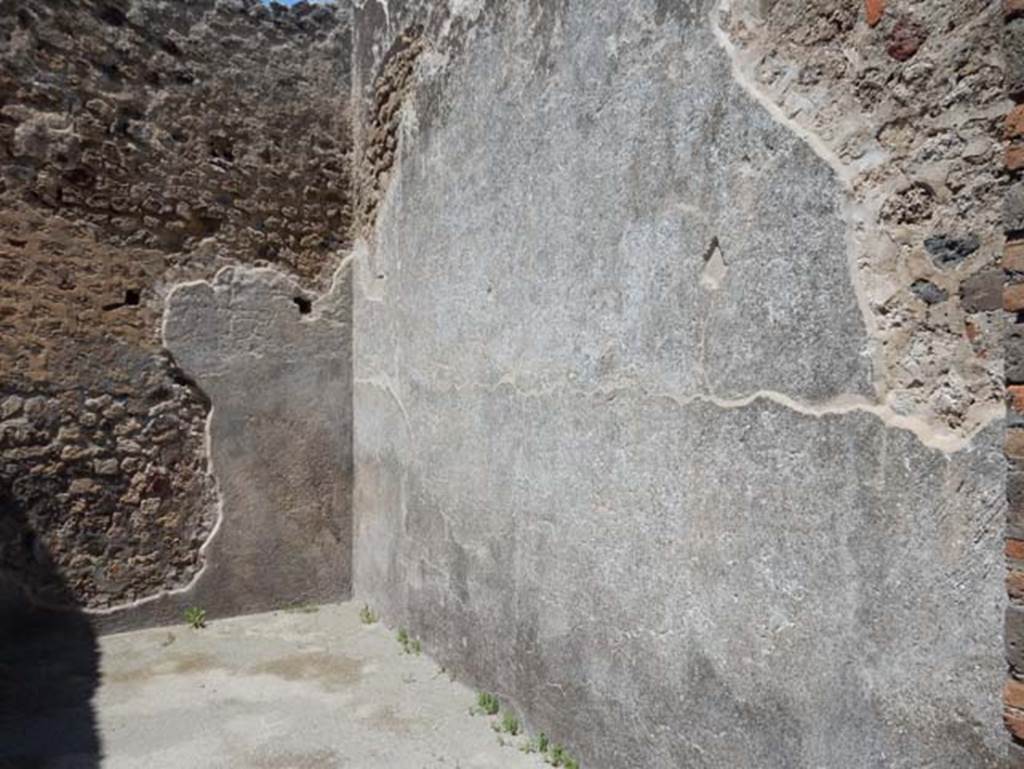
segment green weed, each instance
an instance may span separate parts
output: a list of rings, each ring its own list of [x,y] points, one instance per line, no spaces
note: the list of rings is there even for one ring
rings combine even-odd
[[[476,710],[480,713],[491,716],[497,714],[500,708],[500,703],[497,697],[491,693],[481,692],[478,694]]]
[[[506,712],[503,716],[501,723],[500,730],[502,732],[514,736],[518,735],[520,727],[518,719],[513,714]]]
[[[359,613],[360,621],[365,625],[370,625],[374,624],[378,621],[378,617],[368,605],[365,603]]]
[[[186,609],[184,613],[185,622],[194,629],[200,629],[206,627],[206,611],[202,608],[193,606]]]
[[[401,646],[404,654],[413,654],[420,655],[422,648],[420,640],[412,638],[408,633],[405,628],[399,628],[396,638]]]

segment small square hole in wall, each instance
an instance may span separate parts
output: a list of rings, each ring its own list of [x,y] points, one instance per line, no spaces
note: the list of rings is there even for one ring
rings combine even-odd
[[[141,302],[141,289],[131,288],[125,290],[123,301],[113,302],[103,305],[102,308],[105,311],[110,311],[122,308],[128,306],[138,306]]]
[[[306,297],[300,296],[296,296],[292,299],[298,308],[300,314],[305,315],[310,314],[312,309],[312,301]]]

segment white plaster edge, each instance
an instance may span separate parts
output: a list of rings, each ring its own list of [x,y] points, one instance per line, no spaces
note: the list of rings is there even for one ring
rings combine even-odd
[[[212,425],[214,414],[216,408],[209,396],[204,392],[210,403],[204,426],[204,448],[207,462],[206,473],[213,483],[216,502],[214,506],[215,518],[214,523],[198,551],[202,564],[187,584],[180,587],[162,591],[136,600],[101,609],[85,609],[84,613],[91,616],[108,616],[142,607],[163,599],[184,594],[192,591],[203,577],[209,566],[210,560],[207,556],[207,552],[222,527],[224,516],[223,508],[224,500],[217,474],[212,449]],[[177,283],[170,287],[165,298],[160,327],[160,339],[162,348],[170,354],[169,349],[166,344],[168,319],[173,295],[180,289],[206,283],[206,280],[194,280]],[[230,267],[224,267],[216,273],[219,274]],[[192,385],[201,390],[198,384]]]
[[[857,202],[853,189],[856,170],[843,162],[821,137],[789,117],[742,68],[742,56],[719,22],[720,16],[733,8],[733,0],[716,0],[709,13],[709,22],[713,35],[728,59],[733,80],[775,120],[802,141],[832,169],[843,189],[843,217],[846,223],[847,263],[851,283],[869,342],[867,353],[872,361],[872,377],[877,396],[883,391],[880,373],[884,366],[879,353],[881,341],[858,265],[858,254],[867,250],[863,245],[871,234],[880,235],[868,204]],[[864,400],[856,408],[877,415],[885,424],[912,431],[924,445],[950,453],[960,450],[991,423],[1005,416],[1005,408],[1001,402],[977,403],[965,413],[965,423],[974,423],[972,427],[956,430],[936,424],[934,419],[919,415],[900,415],[889,406]],[[811,413],[807,407],[780,393],[761,391],[733,403],[767,397],[803,413]]]
[[[202,565],[185,585],[105,608],[83,608],[77,609],[87,616],[104,617],[141,608],[161,600],[186,594],[194,590],[208,569],[210,564],[207,552],[221,530],[224,519],[224,499],[215,466],[212,442],[212,424],[216,408],[209,396],[204,392],[210,403],[204,426],[204,449],[207,461],[206,473],[213,482],[216,501],[214,507],[215,521],[198,552],[202,560]],[[228,265],[219,269],[211,279],[197,279],[175,283],[167,290],[160,326],[160,339],[162,348],[170,354],[167,344],[167,327],[173,295],[180,290],[206,284],[215,289],[214,283],[225,273],[242,271],[255,274],[266,273],[285,278],[298,287],[297,281],[287,273],[272,267],[253,267],[245,265]],[[333,272],[330,285],[312,301],[317,311],[310,320],[320,320],[324,300],[333,295],[338,287],[344,271],[350,268],[354,255],[350,252],[341,259]],[[49,606],[55,609],[67,609],[67,607]],[[202,392],[197,383],[193,385]]]

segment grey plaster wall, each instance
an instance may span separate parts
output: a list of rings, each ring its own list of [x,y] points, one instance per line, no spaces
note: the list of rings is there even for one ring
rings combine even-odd
[[[247,613],[308,603],[342,600],[350,596],[352,543],[351,496],[351,311],[348,269],[340,266],[331,288],[319,297],[303,290],[293,279],[271,268],[227,267],[212,280],[179,284],[169,293],[162,340],[182,370],[211,401],[206,437],[212,474],[218,485],[218,521],[203,549],[205,567],[187,588],[97,618],[107,629],[180,620],[182,609],[194,605],[203,607],[211,617]]]
[[[455,3],[452,15],[438,17],[403,3],[366,3],[355,24],[357,86],[365,98],[391,41],[420,19],[429,39],[417,62],[419,86],[404,100],[397,153],[369,236],[355,245],[354,324],[355,591],[393,623],[405,625],[447,666],[517,709],[532,727],[569,744],[587,767],[976,768],[1006,765],[1001,731],[1003,466],[998,419],[970,433],[893,412],[880,397],[864,303],[851,256],[848,191],[826,155],[738,79],[706,4],[597,0],[586,3]]]

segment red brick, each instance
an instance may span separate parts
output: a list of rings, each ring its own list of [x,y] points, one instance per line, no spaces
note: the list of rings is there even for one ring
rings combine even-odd
[[[1015,171],[1024,168],[1024,145],[1015,144],[1007,147],[1005,155],[1005,165],[1008,170]]]
[[[868,25],[872,27],[876,26],[884,15],[886,0],[865,0],[866,10],[866,17]]]
[[[1007,138],[1014,138],[1024,136],[1024,104],[1014,107],[1007,115],[1005,122],[1005,134]]]
[[[1020,709],[1024,709],[1024,683],[1011,678],[1006,681],[1003,691],[1003,701],[1006,706]]]
[[[1024,560],[1024,540],[1016,539],[1007,539],[1005,542],[1004,553],[1007,558],[1013,560]]]
[[[1013,312],[1019,312],[1024,310],[1024,283],[1005,285],[1003,292],[1003,308],[1008,311]]]

